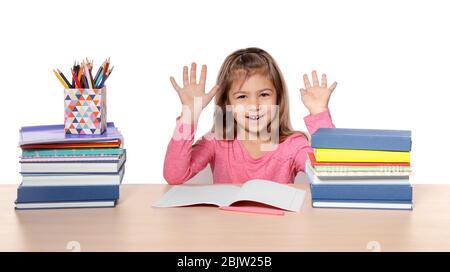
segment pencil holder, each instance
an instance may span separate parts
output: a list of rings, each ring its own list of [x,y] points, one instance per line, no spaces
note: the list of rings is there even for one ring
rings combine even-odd
[[[65,121],[65,125],[64,129],[66,134],[102,134],[106,129],[107,120],[106,119],[106,86],[100,89],[65,89],[64,93],[65,101],[65,112],[64,117]]]

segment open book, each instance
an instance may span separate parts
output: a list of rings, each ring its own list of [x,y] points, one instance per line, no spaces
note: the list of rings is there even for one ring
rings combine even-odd
[[[305,191],[287,185],[265,180],[250,180],[241,186],[226,184],[201,185],[183,185],[175,186],[168,191],[162,198],[153,205],[155,207],[171,207],[186,206],[200,204],[208,204],[220,206],[229,206],[240,201],[250,201],[264,204],[289,211],[299,212],[302,206],[305,195]]]

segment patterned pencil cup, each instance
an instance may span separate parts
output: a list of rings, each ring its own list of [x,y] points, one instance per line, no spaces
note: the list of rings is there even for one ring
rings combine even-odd
[[[106,87],[99,89],[65,89],[64,95],[65,109],[64,120],[65,118],[65,125],[64,129],[66,134],[101,134],[106,131],[107,120],[106,119]]]

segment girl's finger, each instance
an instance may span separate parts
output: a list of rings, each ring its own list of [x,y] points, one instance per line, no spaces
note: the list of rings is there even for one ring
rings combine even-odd
[[[178,93],[181,89],[177,83],[176,82],[175,80],[171,75],[170,80],[174,89],[175,89]]]
[[[322,74],[321,83],[321,87],[322,87],[326,88],[327,86],[327,78],[326,74]]]
[[[196,63],[192,63],[191,66],[190,80],[190,84],[196,84]]]
[[[189,85],[188,74],[188,68],[189,67],[185,66],[183,68],[183,81],[184,87],[188,86]]]
[[[318,78],[317,73],[314,69],[312,72],[312,74],[313,86],[316,87],[318,87],[319,86],[319,82]]]
[[[206,83],[207,67],[206,65],[202,65],[201,73],[200,78],[199,84],[204,88]]]
[[[306,90],[302,88],[300,90],[301,96],[303,96],[305,94]]]
[[[337,82],[335,82],[330,86],[329,90],[332,92],[333,92],[337,85]]]
[[[311,85],[307,74],[304,74],[303,77],[305,88],[307,89],[311,88]]]

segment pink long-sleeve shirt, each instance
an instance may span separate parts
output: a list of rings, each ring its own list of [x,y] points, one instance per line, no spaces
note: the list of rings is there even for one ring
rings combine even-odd
[[[164,177],[169,184],[181,184],[187,181],[210,164],[213,174],[214,183],[236,183],[240,184],[252,179],[260,179],[269,180],[281,183],[293,183],[295,177],[299,171],[304,171],[308,152],[313,152],[308,140],[302,133],[295,133],[287,138],[272,151],[268,151],[258,158],[252,158],[240,140],[217,140],[211,132],[205,135],[194,144],[194,136],[196,125],[185,124],[178,117],[174,134],[168,145],[164,165]],[[317,129],[334,127],[329,110],[317,114],[304,117],[304,121],[309,133],[313,134]]]

